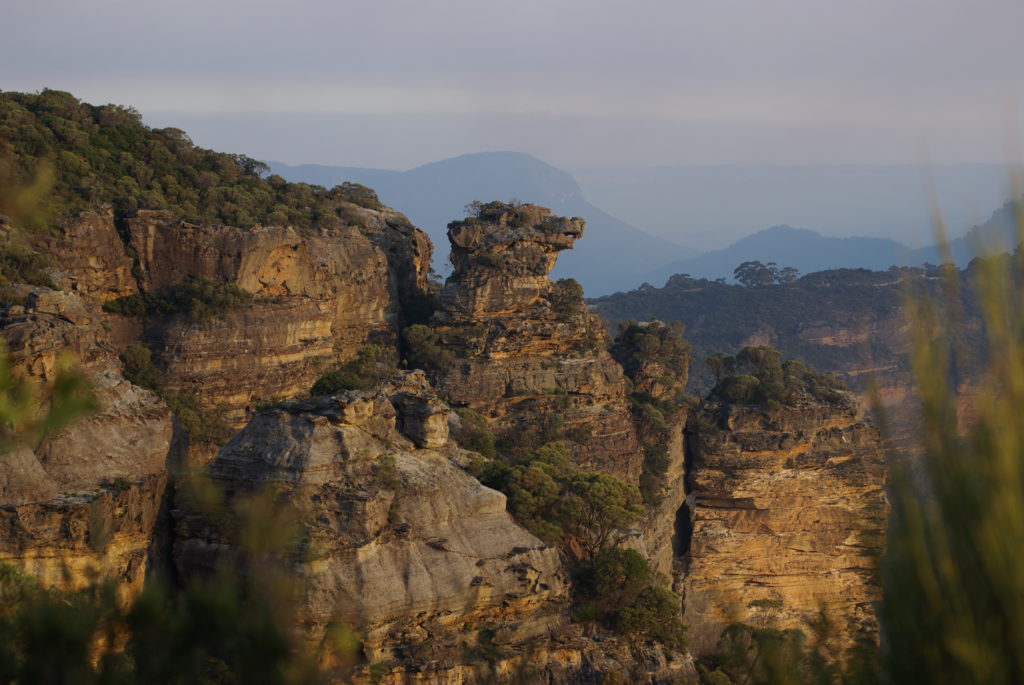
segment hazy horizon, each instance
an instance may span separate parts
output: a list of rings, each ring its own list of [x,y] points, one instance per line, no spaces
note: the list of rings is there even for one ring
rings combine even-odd
[[[318,0],[272,5],[233,0],[138,3],[110,0],[79,4],[45,0],[19,4],[8,0],[4,12],[13,31],[0,47],[0,89],[9,90],[63,89],[96,104],[111,102],[137,107],[150,125],[183,127],[199,145],[284,162],[404,169],[469,152],[509,149],[529,153],[561,168],[639,164],[783,164],[1004,163],[1019,157],[1012,150],[1021,125],[1014,103],[1024,94],[1019,27],[1024,24],[1024,4],[1005,0],[826,3],[799,0],[624,4],[591,0],[493,2],[385,0],[373,3],[338,3]]]

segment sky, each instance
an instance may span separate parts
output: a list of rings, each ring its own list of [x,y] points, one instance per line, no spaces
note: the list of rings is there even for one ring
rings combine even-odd
[[[467,152],[517,149],[566,168],[608,165],[914,163],[1005,162],[1021,122],[1018,103],[1024,104],[1024,2],[1013,0],[375,0],[276,0],[0,0],[7,30],[0,46],[0,89],[34,91],[46,87],[68,90],[89,102],[133,105],[151,125],[183,127],[199,145],[276,161],[402,169]]]

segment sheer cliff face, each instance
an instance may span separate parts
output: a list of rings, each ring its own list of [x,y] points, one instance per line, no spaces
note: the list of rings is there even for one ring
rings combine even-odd
[[[329,622],[338,620],[360,628],[367,657],[374,662],[395,659],[406,666],[417,662],[424,642],[437,654],[460,662],[462,651],[473,646],[486,626],[502,626],[496,639],[508,649],[522,649],[524,642],[565,623],[563,611],[567,586],[557,552],[514,523],[505,510],[505,496],[482,486],[457,465],[469,456],[448,441],[448,408],[430,388],[421,371],[407,372],[377,391],[355,391],[317,400],[286,404],[258,413],[209,465],[210,475],[231,501],[271,485],[304,523],[303,542],[288,562],[301,588],[300,620],[312,639],[320,638]],[[180,572],[187,577],[238,553],[238,540],[196,512],[178,511],[175,557]]]
[[[227,418],[240,427],[256,406],[273,398],[286,398],[305,393],[328,365],[351,357],[367,339],[394,341],[402,322],[401,303],[426,292],[431,248],[426,236],[391,209],[373,210],[352,206],[360,224],[325,230],[297,231],[283,226],[243,228],[185,223],[165,212],[138,211],[115,226],[113,215],[86,214],[68,223],[56,252],[65,273],[61,284],[105,301],[139,291],[154,292],[200,277],[219,284],[233,284],[254,295],[254,301],[248,308],[199,323],[181,315],[149,318],[142,335],[163,366],[165,386],[170,391],[194,391],[208,406],[221,405],[227,410]]]
[[[456,361],[437,376],[438,388],[450,403],[476,410],[496,423],[498,430],[511,432],[555,418],[562,422],[563,436],[589,430],[589,438],[573,443],[573,459],[578,467],[613,474],[635,483],[640,473],[640,452],[629,414],[622,368],[608,356],[602,325],[567,283],[555,284],[547,278],[559,251],[570,248],[583,234],[583,220],[552,217],[548,210],[531,205],[514,206],[492,203],[479,217],[452,223],[449,229],[454,270],[444,288],[431,323],[444,347],[455,352]]]
[[[368,662],[389,665],[373,677],[358,668],[352,682],[408,683],[497,682],[526,677],[530,682],[581,683],[639,668],[668,682],[694,674],[691,660],[651,646],[634,653],[624,640],[609,637],[600,644],[584,636],[581,626],[569,622],[569,583],[557,549],[544,543],[517,524],[505,510],[505,496],[482,485],[462,469],[474,456],[448,440],[449,411],[420,371],[404,372],[375,391],[354,391],[262,409],[222,450],[206,469],[225,496],[229,510],[253,494],[271,488],[281,505],[273,509],[275,530],[287,519],[299,522],[300,543],[270,554],[283,562],[298,591],[298,621],[311,642],[318,645],[329,625],[338,622],[355,628]],[[206,573],[223,563],[252,563],[251,552],[220,511],[211,515],[182,505],[175,512],[174,562],[183,579]]]
[[[0,322],[0,333],[7,346],[13,371],[40,385],[52,384],[63,356],[75,358],[97,395],[99,410],[38,443],[18,445],[2,456],[5,465],[0,471],[0,561],[15,563],[48,584],[78,586],[88,582],[90,569],[111,574],[126,592],[141,588],[162,497],[172,433],[172,414],[160,398],[124,380],[120,362],[101,323],[99,308],[75,295],[38,288],[25,293],[25,304],[10,307]]]
[[[712,650],[723,627],[732,622],[814,633],[810,627],[822,611],[834,629],[829,646],[846,647],[861,634],[877,640],[877,627],[872,603],[881,597],[875,574],[877,557],[882,551],[887,505],[884,490],[886,472],[877,432],[861,420],[853,397],[836,406],[809,400],[800,406],[766,410],[747,406],[707,405],[690,421],[689,522],[683,521],[688,539],[684,559],[685,622],[690,626],[691,648],[698,653]]]

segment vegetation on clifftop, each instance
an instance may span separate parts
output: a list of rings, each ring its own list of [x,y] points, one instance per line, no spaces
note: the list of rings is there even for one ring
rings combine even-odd
[[[108,204],[119,215],[136,209],[167,209],[185,220],[247,227],[256,224],[335,227],[359,220],[353,206],[376,208],[381,206],[373,190],[349,182],[332,189],[288,182],[279,176],[268,176],[268,166],[243,155],[216,152],[195,146],[184,132],[175,128],[153,129],[142,123],[141,115],[132,108],[115,105],[94,106],[80,101],[69,93],[47,89],[37,94],[0,92],[0,159],[9,185],[31,186],[40,170],[52,169],[54,183],[40,214],[49,219]]]
[[[782,406],[796,406],[809,400],[838,405],[848,403],[850,397],[845,386],[832,375],[819,373],[797,361],[781,362],[781,355],[778,351],[765,346],[743,348],[736,356],[718,355],[705,359],[705,363],[717,380],[709,395],[710,401],[760,406],[768,410],[774,410]]]

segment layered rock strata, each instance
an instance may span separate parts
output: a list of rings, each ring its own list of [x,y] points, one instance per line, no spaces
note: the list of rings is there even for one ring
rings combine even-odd
[[[76,295],[38,288],[25,292],[25,304],[9,307],[0,325],[13,371],[43,389],[52,385],[62,365],[73,359],[97,395],[98,410],[50,436],[16,444],[0,457],[5,463],[0,473],[0,560],[16,564],[47,583],[75,587],[89,582],[91,569],[115,577],[126,593],[141,588],[162,500],[172,433],[172,413],[157,396],[124,380],[118,356],[101,324],[99,309]]]
[[[376,391],[354,391],[262,410],[222,450],[207,470],[230,503],[271,486],[304,525],[300,545],[284,557],[300,591],[299,620],[312,640],[317,640],[329,623],[339,621],[358,628],[365,656],[385,682],[409,682],[439,683],[484,681],[529,672],[550,682],[587,682],[584,673],[627,668],[637,663],[624,651],[625,664],[599,649],[566,619],[567,580],[557,552],[516,524],[505,511],[505,496],[483,486],[459,467],[472,455],[448,443],[448,408],[431,390],[422,371],[406,372]],[[207,571],[241,554],[237,537],[197,511],[179,510],[174,559],[184,578]],[[667,673],[690,668],[689,662],[654,651],[651,655]]]
[[[691,648],[697,653],[712,650],[724,625],[737,622],[781,629],[799,629],[812,636],[814,623],[823,615],[833,628],[827,644],[841,649],[860,636],[878,639],[873,603],[881,597],[876,575],[877,558],[882,549],[887,509],[885,491],[886,471],[877,431],[862,421],[854,395],[835,405],[812,400],[767,411],[758,407],[709,403],[690,420],[687,516],[681,520],[685,573],[682,583],[686,624],[690,626]]]
[[[436,376],[439,390],[451,404],[475,410],[494,422],[500,431],[510,432],[558,421],[560,436],[586,435],[573,443],[573,461],[581,468],[609,473],[635,483],[641,470],[640,451],[630,417],[622,368],[608,355],[602,324],[583,304],[580,293],[567,282],[552,283],[548,277],[559,251],[569,249],[583,234],[583,220],[553,217],[547,209],[531,205],[516,206],[493,202],[483,206],[480,216],[449,224],[453,274],[448,278],[431,321],[443,347],[456,353],[456,360]]]
[[[328,366],[350,358],[368,339],[393,343],[404,321],[403,306],[426,293],[431,247],[427,237],[393,209],[367,209],[353,204],[347,211],[353,218],[349,224],[330,229],[297,230],[290,227],[256,226],[249,228],[194,224],[177,219],[168,212],[140,210],[116,223],[112,214],[85,214],[67,222],[59,239],[45,240],[40,249],[51,249],[61,265],[60,285],[106,301],[138,292],[158,292],[193,279],[234,285],[253,295],[253,302],[242,311],[226,311],[198,322],[185,314],[148,317],[144,328],[121,336],[123,344],[136,334],[151,348],[160,364],[166,390],[194,392],[207,406],[223,406],[228,420],[240,427],[258,404],[304,394]],[[109,317],[119,332],[124,317]]]

